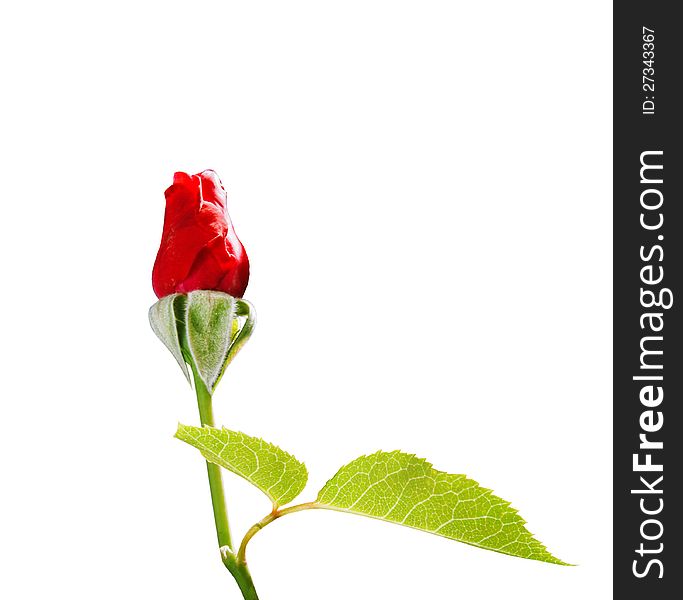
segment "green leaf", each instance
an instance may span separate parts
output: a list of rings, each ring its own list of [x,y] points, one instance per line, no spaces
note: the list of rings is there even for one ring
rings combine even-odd
[[[178,322],[176,318],[174,303],[181,296],[178,294],[173,294],[163,298],[151,307],[149,311],[149,318],[151,326],[156,335],[170,351],[178,363],[188,381],[190,381],[189,373],[182,353],[178,328]]]
[[[508,502],[496,496],[489,490],[463,475],[450,474],[435,470],[426,460],[398,451],[363,456],[342,467],[320,492],[316,503],[319,507],[362,515],[415,528],[483,548],[515,556],[563,565],[567,564],[551,555],[546,549],[525,527],[525,522]]]
[[[257,487],[267,495],[276,507],[291,502],[305,487],[308,476],[305,465],[288,453],[276,446],[257,438],[223,428],[187,426],[180,424],[175,437],[197,448],[208,461],[224,468],[242,477]]]

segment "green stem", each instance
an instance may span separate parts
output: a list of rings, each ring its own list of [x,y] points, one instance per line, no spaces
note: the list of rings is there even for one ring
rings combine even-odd
[[[242,593],[245,600],[258,600],[258,596],[256,591],[249,571],[246,564],[238,562],[235,557],[231,552],[224,552],[222,555],[223,562],[236,581]]]
[[[225,497],[220,467],[207,461],[207,469],[217,536],[223,562],[233,576],[239,587],[245,600],[258,600],[258,596],[246,563],[238,564],[232,553],[232,546]],[[202,426],[206,425],[214,427],[214,423],[211,394],[193,367],[193,372],[200,416]]]
[[[232,549],[231,539],[225,497],[220,467],[207,461],[206,463],[212,502],[215,524],[219,546]],[[214,427],[212,404],[212,396],[193,367],[193,372],[201,424]]]

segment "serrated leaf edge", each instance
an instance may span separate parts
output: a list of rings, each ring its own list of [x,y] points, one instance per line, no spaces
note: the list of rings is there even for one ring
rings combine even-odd
[[[266,495],[273,504],[274,510],[285,505],[279,503],[270,492],[274,487],[280,483],[281,479],[266,489],[262,487],[249,476],[227,465],[228,463],[219,455],[213,452],[199,448],[188,442],[179,435],[183,432],[188,433],[192,431],[213,431],[226,432],[231,435],[241,435],[260,442],[283,453],[287,458],[291,459],[303,469],[303,483],[300,489],[286,504],[293,501],[303,490],[308,480],[308,472],[305,464],[299,460],[293,455],[275,444],[266,441],[260,438],[222,427],[222,428],[206,426],[199,427],[186,425],[179,423],[174,437],[196,448],[207,461],[218,466],[222,467],[247,481]],[[286,497],[289,491],[293,488],[294,482],[281,496]],[[195,439],[195,436],[187,436]]]
[[[318,508],[370,518],[420,531],[490,551],[527,560],[535,560],[563,566],[576,566],[559,559],[547,550],[546,546],[535,537],[526,527],[527,522],[519,513],[518,509],[514,508],[511,503],[498,496],[489,488],[483,487],[475,480],[470,478],[463,474],[454,474],[435,469],[431,462],[414,454],[396,450],[387,452],[379,450],[375,452],[359,456],[344,465],[327,481],[318,494],[315,504]],[[493,497],[501,501],[502,505],[521,520],[517,523],[525,528],[538,544],[540,549],[545,552],[552,560],[530,557],[523,557],[503,550],[485,546],[474,542],[443,536],[436,532],[406,524],[388,520],[382,517],[352,510],[351,508],[344,508],[321,502],[320,497],[325,489],[343,470],[356,461],[367,459],[380,454],[399,454],[416,460],[423,464],[434,474],[444,474],[465,479],[478,487],[482,492],[482,496]],[[391,514],[394,506],[385,515]],[[359,502],[360,498],[354,502],[354,506]]]

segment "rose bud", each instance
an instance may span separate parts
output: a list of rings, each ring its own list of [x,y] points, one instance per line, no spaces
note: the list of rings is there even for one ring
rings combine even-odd
[[[249,259],[235,232],[226,209],[226,193],[216,173],[210,169],[199,174],[191,176],[182,172],[175,173],[173,184],[165,191],[166,207],[161,243],[153,269],[152,280],[154,290],[159,299],[174,293],[186,294],[195,290],[218,290],[234,297],[242,297],[247,286],[249,275]]]

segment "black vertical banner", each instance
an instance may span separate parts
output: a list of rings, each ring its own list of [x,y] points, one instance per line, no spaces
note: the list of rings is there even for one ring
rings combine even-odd
[[[683,64],[683,34],[677,14],[680,7],[676,2],[661,0],[635,1],[614,2],[614,598],[677,599],[683,597],[681,582],[683,566],[683,532],[681,527],[683,508],[683,425],[680,414],[683,401],[683,333],[681,322],[683,299],[683,133],[681,125]]]

